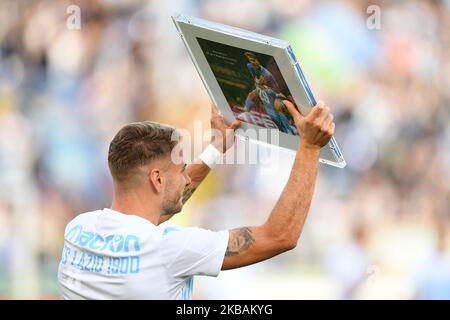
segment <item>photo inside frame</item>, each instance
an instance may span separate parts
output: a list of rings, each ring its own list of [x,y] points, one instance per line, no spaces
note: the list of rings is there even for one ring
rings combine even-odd
[[[292,135],[298,135],[293,119],[286,106],[284,100],[294,101],[275,60],[272,56],[196,37],[196,39],[235,117],[244,122],[266,128],[277,128],[282,132]]]

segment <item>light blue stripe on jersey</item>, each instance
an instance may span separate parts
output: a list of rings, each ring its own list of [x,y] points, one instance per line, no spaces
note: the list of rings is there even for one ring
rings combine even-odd
[[[168,228],[164,229],[163,234],[164,236],[173,231],[177,231],[180,229],[173,227],[166,227]]]
[[[184,300],[190,300],[192,299],[193,285],[193,276],[192,276],[185,280],[185,286],[182,290],[181,299]]]

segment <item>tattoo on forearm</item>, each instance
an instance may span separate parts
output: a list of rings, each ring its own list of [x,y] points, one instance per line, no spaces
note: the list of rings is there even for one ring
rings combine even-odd
[[[195,191],[196,189],[196,187],[192,188],[188,187],[187,186],[183,193],[182,202],[183,204],[186,203],[186,202],[192,195]]]
[[[236,229],[230,231],[230,237],[228,245],[225,256],[232,256],[237,255],[242,252],[250,248],[255,242],[254,238],[253,238],[251,229],[247,227]]]

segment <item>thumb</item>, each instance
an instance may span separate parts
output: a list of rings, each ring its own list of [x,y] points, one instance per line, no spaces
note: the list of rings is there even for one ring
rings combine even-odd
[[[211,114],[214,115],[220,115],[220,114],[216,106],[214,105],[216,104],[211,103]]]

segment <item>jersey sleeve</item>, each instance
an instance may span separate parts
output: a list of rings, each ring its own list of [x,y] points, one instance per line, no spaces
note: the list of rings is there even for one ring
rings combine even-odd
[[[216,232],[199,228],[180,228],[171,226],[164,229],[160,240],[159,249],[161,257],[165,266],[174,277],[183,277],[197,275],[217,276],[221,269],[228,243],[229,231],[222,231]]]

